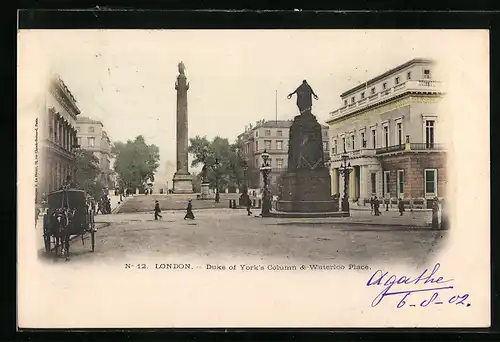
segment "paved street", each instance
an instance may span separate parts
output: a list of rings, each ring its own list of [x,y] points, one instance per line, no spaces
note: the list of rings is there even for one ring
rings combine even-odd
[[[433,231],[428,227],[430,218],[428,213],[422,212],[400,217],[394,212],[388,212],[379,217],[370,216],[370,212],[363,211],[353,212],[354,216],[349,218],[293,219],[263,218],[252,216],[247,216],[245,210],[222,209],[195,210],[196,221],[183,220],[184,212],[177,210],[164,210],[162,220],[154,221],[152,212],[103,215],[98,215],[96,220],[107,225],[97,231],[96,249],[95,253],[89,253],[88,244],[82,247],[81,240],[76,239],[72,246],[73,262],[86,262],[90,260],[97,262],[118,261],[132,254],[148,255],[153,257],[173,255],[194,255],[198,257],[259,257],[263,259],[274,257],[297,261],[305,260],[328,261],[351,261],[368,262],[376,260],[388,260],[419,264],[436,251],[447,232]],[[139,197],[133,200],[129,199],[126,204],[143,203],[143,198]]]

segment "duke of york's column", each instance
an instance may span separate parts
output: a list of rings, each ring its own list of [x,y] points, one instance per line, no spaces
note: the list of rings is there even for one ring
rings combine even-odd
[[[177,169],[173,178],[173,192],[175,193],[186,194],[193,193],[192,181],[192,177],[188,171],[188,118],[187,91],[189,87],[185,73],[185,67],[182,61],[178,65],[179,73],[175,87],[177,94],[177,129],[176,133],[177,137]]]

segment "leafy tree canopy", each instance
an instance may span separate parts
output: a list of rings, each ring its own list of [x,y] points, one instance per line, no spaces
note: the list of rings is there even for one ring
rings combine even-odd
[[[159,166],[159,149],[155,144],[148,145],[142,135],[138,135],[133,141],[129,139],[126,143],[120,142],[116,142],[112,148],[112,152],[116,157],[114,169],[119,178],[120,186],[126,188],[141,188],[148,179],[154,182],[154,175]]]
[[[245,183],[244,159],[242,154],[243,144],[240,140],[230,144],[227,138],[215,137],[211,142],[205,137],[197,136],[190,139],[190,145],[188,151],[193,157],[191,167],[196,167],[207,164],[208,168],[207,176],[211,187],[215,188],[216,180],[216,172],[213,167],[217,158],[220,166],[217,170],[219,188],[221,191],[225,188],[241,188]]]

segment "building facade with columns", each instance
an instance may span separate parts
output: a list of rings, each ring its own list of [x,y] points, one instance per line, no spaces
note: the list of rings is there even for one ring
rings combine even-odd
[[[350,174],[347,178],[349,200],[363,202],[375,195],[380,198],[425,200],[445,196],[446,172],[446,152],[442,143],[445,130],[439,103],[444,95],[442,84],[439,80],[439,71],[435,62],[431,60],[418,58],[409,61],[375,77],[341,94],[341,107],[331,113],[328,122],[330,128],[332,192],[344,195],[344,178],[341,174],[342,155],[346,154],[351,167]]]
[[[92,119],[88,117],[80,116],[76,123],[77,139],[78,145],[83,149],[91,152],[99,159],[100,176],[100,180],[107,189],[114,189],[114,183],[112,178],[111,149],[111,141],[107,133],[104,129],[102,121]]]
[[[280,175],[287,170],[289,133],[293,120],[260,120],[254,125],[249,124],[245,128],[245,132],[241,133],[238,137],[243,144],[243,159],[247,162],[248,168],[247,180],[249,188],[258,189],[263,186],[263,177],[260,171],[261,164],[263,163],[262,154],[265,150],[270,156],[271,171],[270,174],[270,186],[272,187],[276,185]],[[323,148],[326,158],[328,158],[329,149],[328,126],[322,124]]]
[[[40,166],[40,170],[39,189],[42,195],[42,200],[50,192],[57,190],[66,182],[68,175],[74,179],[75,165],[75,159],[74,148],[76,144],[76,121],[80,111],[75,98],[59,75],[53,74],[49,77],[48,88],[44,97],[44,106],[42,106],[42,112],[39,118],[39,137],[41,148],[41,157],[43,161]]]

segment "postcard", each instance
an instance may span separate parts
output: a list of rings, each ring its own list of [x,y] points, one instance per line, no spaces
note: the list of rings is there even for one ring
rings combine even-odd
[[[18,30],[18,329],[55,328],[304,328],[490,327],[489,33],[481,30]]]

